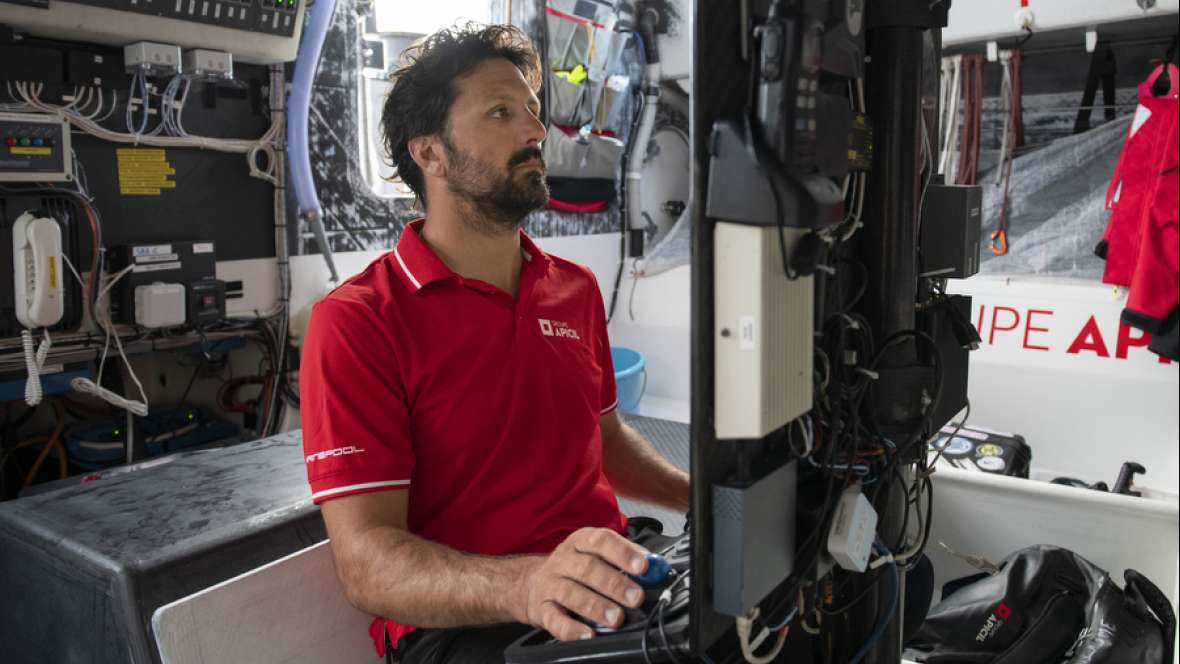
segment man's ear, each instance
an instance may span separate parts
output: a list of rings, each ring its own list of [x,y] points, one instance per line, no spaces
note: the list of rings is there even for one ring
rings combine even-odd
[[[420,135],[409,140],[407,146],[409,153],[424,175],[436,177],[444,177],[446,170],[446,162],[441,143],[434,135]]]

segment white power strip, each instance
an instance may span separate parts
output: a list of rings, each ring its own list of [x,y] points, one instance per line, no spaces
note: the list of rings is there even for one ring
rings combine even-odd
[[[827,549],[839,566],[850,571],[865,572],[873,543],[875,539],[878,516],[872,506],[862,493],[858,484],[846,489],[841,496],[827,541]]]

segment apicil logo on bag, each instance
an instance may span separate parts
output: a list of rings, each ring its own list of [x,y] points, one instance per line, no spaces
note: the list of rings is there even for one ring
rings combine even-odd
[[[1011,616],[1012,612],[1010,608],[1001,601],[996,607],[983,626],[977,635],[976,640],[981,643],[993,637]]]

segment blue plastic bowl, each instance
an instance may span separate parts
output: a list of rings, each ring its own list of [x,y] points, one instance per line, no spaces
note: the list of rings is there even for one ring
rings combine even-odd
[[[611,347],[612,362],[614,366],[616,385],[619,407],[623,412],[634,413],[643,395],[646,383],[645,357],[638,351],[624,347]]]

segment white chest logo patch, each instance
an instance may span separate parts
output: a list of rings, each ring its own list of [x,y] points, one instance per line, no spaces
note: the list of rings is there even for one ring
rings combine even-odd
[[[580,341],[580,337],[575,329],[568,326],[565,322],[546,319],[538,319],[538,321],[542,334],[549,337],[562,337]]]

